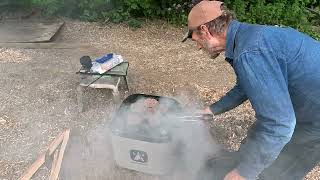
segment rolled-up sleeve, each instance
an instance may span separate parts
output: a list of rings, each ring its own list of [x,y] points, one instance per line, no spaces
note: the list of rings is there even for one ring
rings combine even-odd
[[[238,80],[244,93],[246,94],[252,105],[255,111],[257,120],[254,130],[248,135],[246,143],[240,146],[240,163],[237,168],[242,176],[246,177],[248,179],[254,179],[261,173],[263,169],[269,166],[277,157],[282,149],[288,142],[290,140],[293,133],[296,121],[293,107],[288,90],[288,87],[285,68],[281,62],[280,63],[270,54],[259,51],[253,51],[241,54],[235,63],[235,71],[237,72]]]

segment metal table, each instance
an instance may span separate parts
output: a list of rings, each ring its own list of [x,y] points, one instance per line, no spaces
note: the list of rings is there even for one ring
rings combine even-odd
[[[99,88],[110,89],[112,90],[113,98],[114,103],[117,104],[120,102],[119,85],[122,78],[124,82],[126,87],[125,87],[128,92],[130,90],[129,89],[127,77],[127,73],[129,65],[129,63],[127,62],[122,62],[122,63],[118,65],[110,70],[102,74],[96,73],[92,73],[82,68],[76,73],[81,75],[80,76],[80,82],[78,87],[77,88],[77,96],[79,111],[83,113],[84,107],[84,99],[83,95],[84,93],[84,89],[88,87],[93,88]]]

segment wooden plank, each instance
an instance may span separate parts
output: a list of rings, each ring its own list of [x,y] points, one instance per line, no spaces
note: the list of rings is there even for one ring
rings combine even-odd
[[[51,162],[52,158],[50,156],[55,152],[58,147],[62,142],[64,137],[64,133],[67,131],[65,129],[64,131],[60,132],[56,137],[50,144],[47,149],[45,157],[45,166],[50,167],[50,165],[49,164],[53,162]]]
[[[40,155],[37,159],[28,169],[19,179],[20,180],[29,180],[33,175],[42,165],[45,161],[45,153],[44,153]]]
[[[65,130],[63,131],[57,135],[55,139],[51,142],[48,148],[47,153],[48,155],[52,155],[53,153],[59,145],[60,145],[64,138],[64,134],[65,134],[67,130]]]
[[[46,155],[47,157],[51,155],[53,155],[52,154],[62,141],[62,139],[64,139],[66,133],[68,132],[68,134],[70,133],[70,129],[66,129],[61,133],[52,141],[47,149],[47,151],[41,154],[37,159],[25,172],[19,179],[20,180],[29,180],[40,167],[44,164],[46,160]]]
[[[79,49],[84,48],[86,49],[93,48],[86,44],[85,44],[63,43],[0,43],[0,48],[11,48],[28,49]]]
[[[49,179],[52,179],[54,170],[57,164],[58,157],[59,151],[59,149],[57,149],[54,154],[53,161],[51,167],[51,169]]]
[[[0,35],[0,42],[49,42],[60,29],[63,26],[64,22],[54,21],[46,21],[38,22],[40,21],[22,20],[13,20],[11,21],[5,21],[5,22],[1,24]]]
[[[64,134],[64,138],[60,149],[57,162],[55,168],[54,167],[52,175],[49,179],[50,180],[57,180],[59,175],[60,170],[63,158],[65,149],[69,139],[70,130],[68,128]]]

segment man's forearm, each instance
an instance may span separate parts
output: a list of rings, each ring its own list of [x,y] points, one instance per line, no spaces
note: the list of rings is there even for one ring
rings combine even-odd
[[[232,109],[243,103],[243,102],[247,100],[247,96],[244,94],[239,86],[240,85],[237,85],[232,89],[223,97],[218,101],[214,103],[210,106],[210,109],[215,115],[223,113]]]

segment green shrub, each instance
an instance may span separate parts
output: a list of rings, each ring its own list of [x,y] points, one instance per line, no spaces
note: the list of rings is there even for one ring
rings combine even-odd
[[[104,12],[104,17],[108,17],[114,22],[118,22],[127,21],[132,18],[134,19],[143,17],[144,18],[152,18],[150,19],[156,18],[165,19],[174,24],[186,24],[187,20],[187,13],[190,9],[190,3],[187,2],[187,0],[159,0],[118,0],[116,5],[114,2],[110,2],[114,4],[115,10]]]
[[[31,1],[33,0],[1,0],[0,3],[0,10],[1,12],[12,11],[19,9],[23,9],[25,8],[29,9],[31,6],[32,2]]]
[[[63,4],[58,0],[32,0],[32,4],[38,6],[36,7],[41,7],[42,9],[43,14],[50,16],[52,15],[56,15],[56,14],[59,10],[63,8]]]
[[[313,31],[311,27],[313,21],[314,15],[306,9],[308,7],[312,7],[316,6],[319,10],[319,1],[315,0],[276,0],[272,1],[264,0],[225,0],[226,5],[231,9],[234,10],[236,15],[239,20],[244,22],[264,24],[275,25],[279,25],[290,26],[298,29],[309,34],[318,39],[320,39],[318,34]]]
[[[192,2],[201,1],[199,0],[172,0],[1,0],[12,5],[17,4],[27,7],[36,6],[42,9],[43,14],[48,16],[57,15],[62,15],[89,21],[104,21],[109,20],[116,23],[123,22],[128,22],[129,26],[139,27],[142,23],[137,19],[144,18],[154,19],[152,18],[164,19],[171,23],[181,25],[186,25],[187,21],[187,15],[191,7]],[[291,26],[309,34],[318,39],[320,39],[320,35],[314,31],[311,27],[316,25],[320,25],[320,0],[223,0],[228,7],[235,12],[237,17],[240,21],[252,23],[275,25],[280,25]],[[306,9],[308,8],[312,10],[312,11]]]
[[[142,26],[142,22],[136,19],[131,19],[128,21],[128,25],[131,27],[136,28],[140,28]]]

